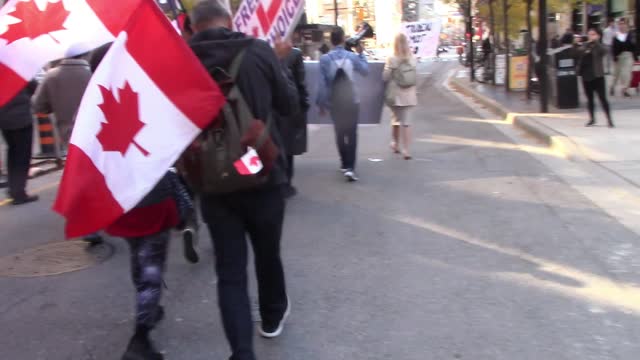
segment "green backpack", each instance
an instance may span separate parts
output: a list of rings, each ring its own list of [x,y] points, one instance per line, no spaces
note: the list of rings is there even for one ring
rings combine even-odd
[[[217,83],[226,97],[226,101],[213,126],[204,130],[185,152],[182,156],[179,163],[180,172],[195,191],[207,194],[221,194],[254,188],[263,184],[267,181],[271,163],[274,159],[274,145],[269,134],[269,129],[271,125],[271,115],[265,125],[261,120],[255,119],[240,90],[235,82],[246,50],[243,50],[236,56],[227,70],[219,67],[210,70],[210,74]],[[263,170],[254,175],[243,175],[238,172],[234,164],[247,152],[248,145],[256,149],[264,166]],[[247,137],[251,139],[247,145]]]
[[[401,62],[397,68],[393,69],[392,76],[394,82],[401,88],[407,88],[411,87],[416,86],[417,82],[417,71],[416,66],[412,65],[410,60],[407,59]]]

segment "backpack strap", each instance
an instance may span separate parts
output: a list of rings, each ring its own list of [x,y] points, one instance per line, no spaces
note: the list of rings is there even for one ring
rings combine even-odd
[[[240,68],[241,65],[247,50],[247,48],[244,48],[238,53],[232,62],[229,68],[228,73],[234,82],[235,81],[239,72]]]
[[[245,48],[236,55],[229,68],[228,73],[234,82],[234,85],[230,94],[233,93],[237,99],[236,108],[240,116],[248,117],[252,117],[253,115],[242,93],[235,83],[237,77],[245,54],[246,54],[247,48]],[[256,142],[256,150],[262,146],[270,132],[270,128],[273,121],[273,117],[270,113],[265,123],[265,130],[260,135]],[[231,118],[235,117],[231,108],[227,103],[222,107],[226,118]],[[239,132],[239,128],[234,130]]]

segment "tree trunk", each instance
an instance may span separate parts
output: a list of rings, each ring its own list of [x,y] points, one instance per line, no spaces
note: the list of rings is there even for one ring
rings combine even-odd
[[[530,85],[532,74],[533,57],[532,54],[532,22],[531,15],[533,0],[527,0],[527,12],[526,17],[527,27],[526,46],[528,59],[527,68],[527,81],[526,85],[527,99],[530,100],[531,98],[531,90]]]

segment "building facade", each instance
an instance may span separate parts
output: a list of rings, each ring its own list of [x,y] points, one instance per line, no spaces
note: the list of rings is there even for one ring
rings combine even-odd
[[[367,46],[386,47],[391,43],[395,34],[399,31],[402,18],[402,9],[400,1],[380,0],[306,0],[306,13],[308,23],[313,24],[338,25],[344,28],[346,34],[353,34],[360,23],[365,22],[369,23],[375,30],[376,36],[373,40],[369,40]]]

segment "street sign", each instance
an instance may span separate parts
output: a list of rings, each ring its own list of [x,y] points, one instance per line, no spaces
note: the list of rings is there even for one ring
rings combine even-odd
[[[303,12],[305,0],[244,0],[239,7],[233,20],[234,30],[265,40],[272,44],[278,36],[285,38],[289,36],[295,28]]]
[[[503,54],[498,54],[500,55],[496,55],[495,64],[495,84],[498,85],[503,85],[505,84],[506,76],[506,56]]]
[[[525,90],[527,86],[528,74],[528,56],[515,56],[511,58],[510,67],[510,79],[509,83],[512,90]]]

